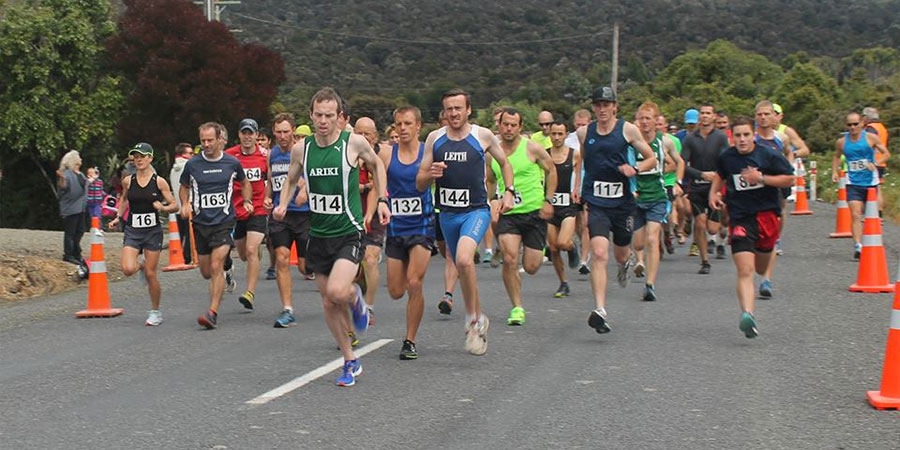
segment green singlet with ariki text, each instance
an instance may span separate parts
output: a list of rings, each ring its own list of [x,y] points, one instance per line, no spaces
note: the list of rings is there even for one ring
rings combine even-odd
[[[310,224],[310,236],[326,238],[364,232],[362,208],[359,191],[359,167],[355,164],[351,165],[347,158],[350,134],[345,130],[333,144],[323,147],[318,146],[314,136],[310,136],[305,139],[305,148],[303,165],[309,197],[308,202],[311,211]]]

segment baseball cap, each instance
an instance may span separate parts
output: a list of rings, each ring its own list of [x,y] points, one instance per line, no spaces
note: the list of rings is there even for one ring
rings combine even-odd
[[[774,103],[772,104],[774,112],[779,115],[781,115],[783,114],[783,110],[781,106],[782,105],[776,104],[778,103]]]
[[[251,130],[253,133],[258,132],[259,127],[255,120],[250,118],[246,118],[241,121],[239,127],[239,131],[243,131],[247,129]]]
[[[694,124],[698,123],[699,119],[699,110],[693,109],[689,109],[685,112],[684,119],[685,124]]]
[[[595,89],[593,92],[591,97],[592,103],[603,101],[610,102],[617,102],[616,92],[609,86],[603,86]]]
[[[311,128],[307,125],[301,125],[297,127],[295,131],[295,135],[302,136],[308,136],[312,134]]]
[[[145,155],[153,156],[154,151],[151,145],[147,143],[142,142],[135,145],[128,153],[130,155],[134,153],[139,153]]]

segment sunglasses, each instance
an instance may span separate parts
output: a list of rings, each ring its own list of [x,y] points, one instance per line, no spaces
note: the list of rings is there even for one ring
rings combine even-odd
[[[860,124],[860,122],[851,122],[853,123],[848,122],[847,125],[848,127],[859,126]]]
[[[553,122],[540,122],[539,125],[542,126],[549,126],[553,124]]]

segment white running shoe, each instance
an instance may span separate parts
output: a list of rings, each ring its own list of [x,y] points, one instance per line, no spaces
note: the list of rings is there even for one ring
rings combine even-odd
[[[162,315],[159,310],[150,310],[148,317],[145,322],[145,326],[156,326],[160,325],[163,321]]]

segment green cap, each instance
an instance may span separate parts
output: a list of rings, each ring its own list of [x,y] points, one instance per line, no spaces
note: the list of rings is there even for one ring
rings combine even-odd
[[[142,142],[137,144],[130,150],[128,154],[130,155],[134,153],[139,153],[145,155],[153,156],[154,151],[151,145],[147,143]]]

